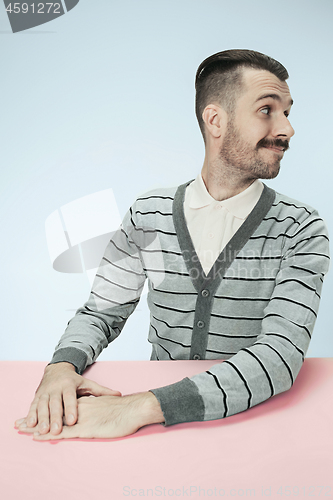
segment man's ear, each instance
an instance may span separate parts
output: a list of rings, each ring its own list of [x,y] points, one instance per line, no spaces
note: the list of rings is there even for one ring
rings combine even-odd
[[[210,104],[203,110],[202,117],[205,124],[206,129],[206,133],[211,134],[212,137],[217,139],[223,135],[227,124],[227,114],[225,110],[220,106],[216,104]]]

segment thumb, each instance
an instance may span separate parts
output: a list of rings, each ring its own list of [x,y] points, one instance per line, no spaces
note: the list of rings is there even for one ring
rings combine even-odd
[[[87,379],[83,379],[82,383],[78,386],[77,391],[77,393],[81,396],[89,395],[98,396],[110,395],[113,396],[121,396],[120,392],[104,386],[102,386],[95,382],[91,380]]]

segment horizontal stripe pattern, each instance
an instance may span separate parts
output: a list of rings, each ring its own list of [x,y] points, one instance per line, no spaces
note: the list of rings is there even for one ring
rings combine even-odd
[[[220,283],[210,301],[211,315],[202,328],[202,335],[207,336],[206,359],[224,360],[210,369],[189,379],[202,399],[205,409],[204,420],[223,418],[245,410],[275,395],[289,389],[295,380],[305,358],[318,312],[323,278],[327,271],[329,262],[328,237],[325,225],[315,209],[277,193],[275,200],[257,228],[240,250],[231,257],[232,262],[223,276],[216,276]],[[196,258],[190,253],[182,255],[172,216],[176,188],[156,190],[138,198],[125,217],[121,227],[108,245],[87,302],[70,322],[56,349],[55,356],[57,360],[68,347],[80,349],[84,368],[94,362],[102,350],[119,335],[128,317],[134,310],[140,297],[144,282],[148,278],[148,303],[151,313],[148,340],[152,345],[152,359],[161,360],[190,359],[193,329],[198,318],[201,296],[192,281],[186,260]],[[170,394],[166,388],[152,389],[166,414],[168,405],[173,403],[164,394]]]

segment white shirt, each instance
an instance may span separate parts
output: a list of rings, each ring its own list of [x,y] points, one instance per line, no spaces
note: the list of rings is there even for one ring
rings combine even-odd
[[[240,193],[232,197],[222,201],[217,201],[211,196],[207,190],[200,173],[195,180],[187,187],[185,194],[184,206],[185,218],[193,244],[201,264],[206,275],[208,274],[215,261],[223,249],[245,220],[258,201],[261,195],[264,186],[259,180],[255,180],[249,187]]]

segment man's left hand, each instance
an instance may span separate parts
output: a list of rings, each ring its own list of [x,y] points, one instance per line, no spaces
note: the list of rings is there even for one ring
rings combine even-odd
[[[57,435],[49,433],[42,435],[37,432],[34,428],[26,428],[23,432],[33,434],[34,440],[53,440],[73,438],[116,438],[126,436],[134,433],[140,428],[149,424],[164,422],[164,418],[159,404],[153,393],[149,392],[135,394],[121,397],[115,396],[82,397],[78,399],[78,420],[76,424],[71,426],[64,425],[61,433]]]

